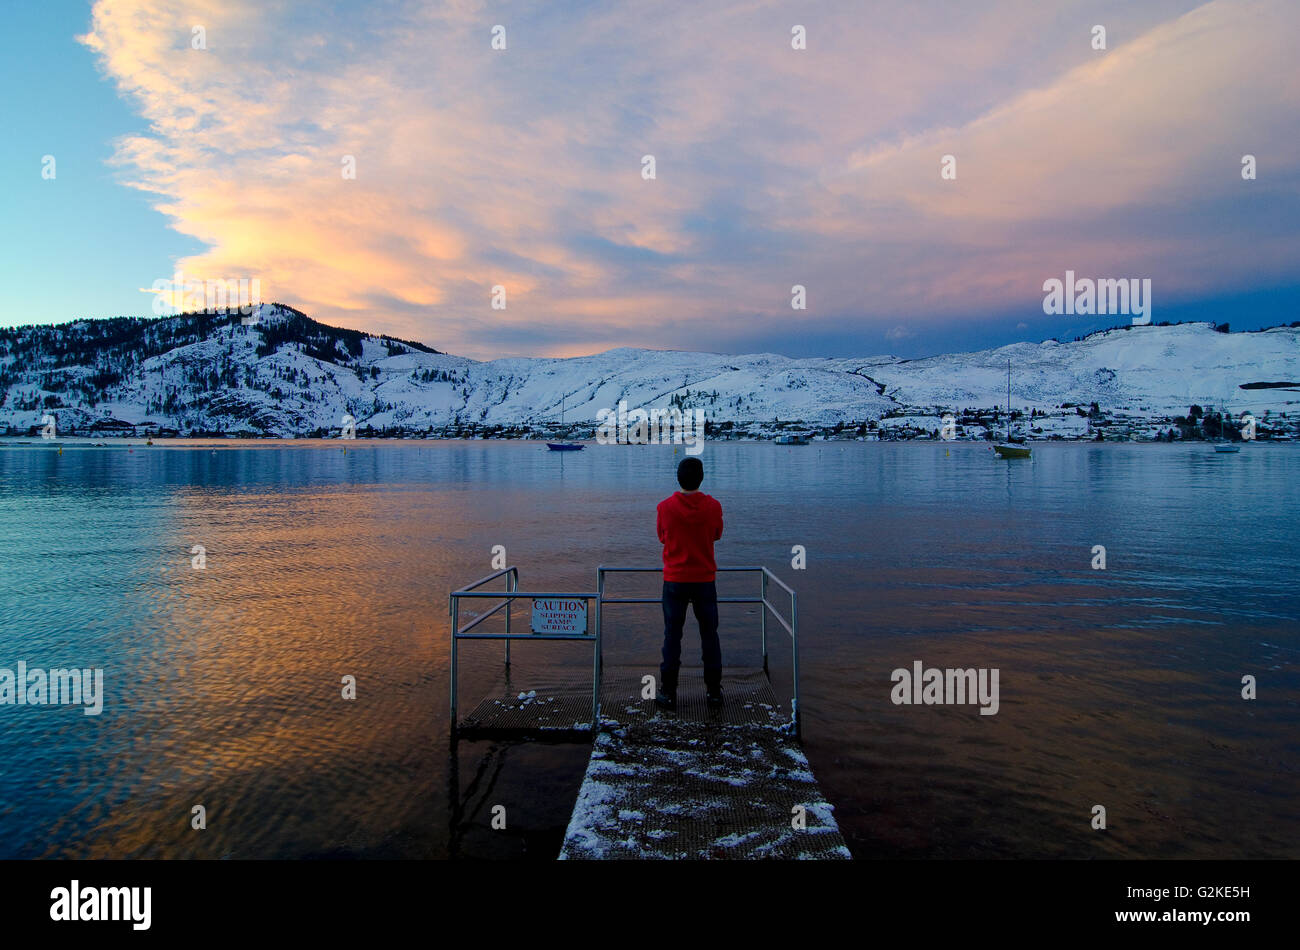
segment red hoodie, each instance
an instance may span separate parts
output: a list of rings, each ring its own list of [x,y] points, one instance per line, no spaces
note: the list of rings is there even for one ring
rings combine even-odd
[[[663,547],[664,581],[669,582],[710,582],[715,580],[716,568],[712,543],[721,538],[723,529],[722,509],[720,503],[710,495],[698,491],[688,494],[677,492],[657,505],[657,533]]]

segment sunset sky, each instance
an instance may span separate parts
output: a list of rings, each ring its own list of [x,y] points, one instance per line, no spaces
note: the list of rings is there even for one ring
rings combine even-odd
[[[1215,319],[1244,329],[1300,319],[1300,4],[1292,0],[1024,0],[881,2],[418,2],[305,3],[219,0],[104,0],[7,5],[0,54],[4,132],[0,153],[0,273],[5,285],[0,326],[152,312],[151,285],[178,270],[196,278],[259,278],[264,299],[288,303],[327,323],[395,334],[466,356],[577,355],[623,346],[797,355],[920,355],[1081,333],[1128,318],[1044,315],[1042,282],[1073,269],[1079,276],[1152,279],[1153,320]],[[807,310],[790,309],[793,284],[807,287]],[[1242,180],[1244,154],[1256,156],[1258,179]],[[939,176],[945,154],[956,156],[956,180]],[[506,287],[506,310],[490,307],[493,285]],[[791,49],[793,26],[806,27],[807,49]],[[1093,25],[1106,27],[1106,50],[1093,49]],[[656,179],[642,179],[645,154],[655,156]],[[505,27],[505,50],[491,48],[495,25]],[[355,178],[343,177],[344,155],[355,158]],[[42,177],[46,155],[55,157],[55,178]]]

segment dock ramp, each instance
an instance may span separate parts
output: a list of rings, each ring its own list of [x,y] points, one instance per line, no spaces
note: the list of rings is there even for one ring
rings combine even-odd
[[[565,834],[559,859],[846,859],[851,857],[834,817],[834,809],[820,789],[801,746],[798,695],[798,622],[796,593],[764,567],[721,568],[718,573],[750,573],[760,578],[757,596],[719,598],[719,604],[760,604],[761,669],[727,668],[723,673],[724,705],[716,709],[707,707],[701,671],[682,668],[675,712],[660,710],[646,692],[646,664],[605,666],[600,635],[611,605],[659,605],[658,597],[611,597],[606,590],[612,574],[660,574],[661,568],[601,567],[594,592],[532,594],[518,591],[518,571],[512,567],[453,593],[452,723],[454,736],[502,733],[532,735],[581,734],[592,739],[591,756]],[[518,684],[510,679],[509,644],[512,639],[588,640],[592,648],[591,679],[572,677]],[[456,645],[458,639],[504,639],[507,657],[503,680],[463,718],[457,718]],[[520,632],[510,626],[510,604],[520,597],[589,604],[595,609],[572,629]],[[778,696],[769,671],[768,615],[789,635],[792,680],[789,698]],[[504,598],[467,628],[458,627],[458,597]],[[504,608],[507,632],[500,634],[471,634],[472,627]],[[508,590],[491,594],[481,590],[483,583],[504,576]],[[789,596],[787,608],[769,598],[774,588]]]

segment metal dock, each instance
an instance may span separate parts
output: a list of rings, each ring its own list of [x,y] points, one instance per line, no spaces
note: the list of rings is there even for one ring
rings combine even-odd
[[[660,574],[660,568],[598,567],[595,593],[520,592],[517,568],[503,569],[452,594],[452,719],[453,739],[508,734],[552,738],[568,735],[594,741],[591,756],[564,838],[559,859],[845,859],[851,856],[799,743],[797,598],[794,592],[764,567],[719,568],[719,573],[752,573],[761,579],[758,597],[719,597],[719,604],[762,604],[760,627],[762,669],[725,669],[723,707],[708,708],[700,669],[682,668],[675,712],[656,708],[646,686],[646,665],[605,667],[600,626],[606,604],[660,604],[659,597],[608,597],[607,574]],[[516,640],[588,640],[592,649],[590,677],[564,676],[518,683],[510,675],[510,642]],[[504,672],[483,699],[462,718],[458,717],[458,640],[503,639],[506,653]],[[510,604],[522,597],[544,605],[586,603],[576,624],[571,612],[559,630],[535,619],[527,632],[511,629]],[[792,688],[788,703],[779,698],[769,675],[768,612],[791,638]],[[460,598],[500,599],[497,604],[462,628],[459,624]],[[504,609],[505,632],[472,634],[473,628]],[[767,595],[772,584],[790,596],[785,617]],[[506,591],[483,591],[484,584],[504,576]]]

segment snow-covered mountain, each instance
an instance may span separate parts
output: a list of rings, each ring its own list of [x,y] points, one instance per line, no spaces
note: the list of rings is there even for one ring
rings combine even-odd
[[[928,431],[944,412],[1005,407],[1007,360],[1012,361],[1012,408],[1047,413],[1037,429],[1068,435],[1082,434],[1087,424],[1075,406],[1097,403],[1103,411],[1155,428],[1196,404],[1238,414],[1300,417],[1300,327],[1240,333],[1217,332],[1210,324],[1131,327],[1105,331],[1074,342],[1024,343],[983,351],[905,360],[892,357],[794,359],[772,354],[737,356],[624,348],[572,359],[514,358],[481,362],[442,353],[417,343],[326,326],[283,304],[262,304],[250,318],[202,313],[155,319],[122,318],[0,330],[0,427],[23,434],[53,418],[59,431],[112,431],[126,423],[178,430],[283,436],[336,433],[349,413],[362,435],[369,429],[416,434],[456,427],[547,430],[564,421],[593,425],[601,408],[701,408],[713,427],[770,427],[775,420],[815,427],[885,421],[882,426],[912,421]]]

